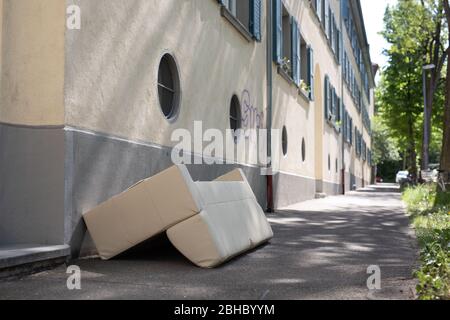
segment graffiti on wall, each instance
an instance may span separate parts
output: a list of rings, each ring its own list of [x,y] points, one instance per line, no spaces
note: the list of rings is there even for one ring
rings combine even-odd
[[[243,129],[261,129],[263,126],[264,113],[259,111],[257,107],[254,106],[251,99],[251,95],[249,90],[244,90],[242,94],[241,100],[242,116],[242,123]]]

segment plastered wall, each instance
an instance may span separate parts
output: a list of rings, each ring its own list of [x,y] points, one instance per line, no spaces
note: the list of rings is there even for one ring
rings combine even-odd
[[[64,40],[65,18],[65,2],[60,0],[2,0],[2,7],[1,74],[1,89],[0,122],[14,124],[37,126],[48,125],[64,125],[64,101],[63,97],[64,77]]]

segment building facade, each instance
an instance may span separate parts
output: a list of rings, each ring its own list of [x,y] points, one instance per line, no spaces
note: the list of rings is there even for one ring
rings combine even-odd
[[[371,179],[371,118],[374,112],[374,78],[359,0],[165,0],[50,0],[40,1],[18,0],[0,0],[0,47],[1,96],[0,118],[0,244],[32,243],[45,244],[70,244],[73,256],[91,253],[93,246],[82,220],[82,214],[137,182],[172,165],[171,153],[177,142],[172,138],[177,129],[186,129],[194,135],[200,122],[203,130],[217,129],[225,133],[227,129],[278,129],[280,133],[280,171],[270,179],[261,174],[261,164],[250,155],[234,158],[234,163],[225,165],[190,165],[189,169],[195,179],[213,179],[233,167],[241,167],[246,174],[262,207],[273,201],[274,208],[280,208],[324,194],[332,195],[367,185]],[[69,26],[78,13],[80,20],[79,28]],[[192,145],[192,157],[201,157]]]

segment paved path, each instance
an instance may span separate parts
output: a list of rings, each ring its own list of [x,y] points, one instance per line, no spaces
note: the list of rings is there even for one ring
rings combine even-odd
[[[134,252],[117,260],[106,262],[95,259],[76,261],[82,270],[82,291],[67,291],[65,266],[18,280],[0,283],[0,299],[22,298],[51,299],[240,299],[404,299],[413,298],[414,281],[411,275],[417,260],[417,248],[397,190],[388,184],[342,196],[310,201],[293,206],[269,217],[276,235],[273,241],[264,247],[236,259],[222,267],[214,270],[202,270],[193,266],[172,248],[164,238],[147,245],[146,251]],[[366,285],[368,265],[377,265],[381,267],[382,290],[371,294]]]

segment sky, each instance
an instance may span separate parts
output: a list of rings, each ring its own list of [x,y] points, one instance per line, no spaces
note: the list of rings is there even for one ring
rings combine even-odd
[[[361,0],[361,4],[363,12],[367,36],[370,47],[371,55],[372,62],[379,64],[382,69],[387,63],[387,59],[382,53],[383,49],[387,47],[387,44],[384,39],[379,33],[379,32],[383,30],[383,21],[385,10],[388,5],[395,5],[398,0]]]

